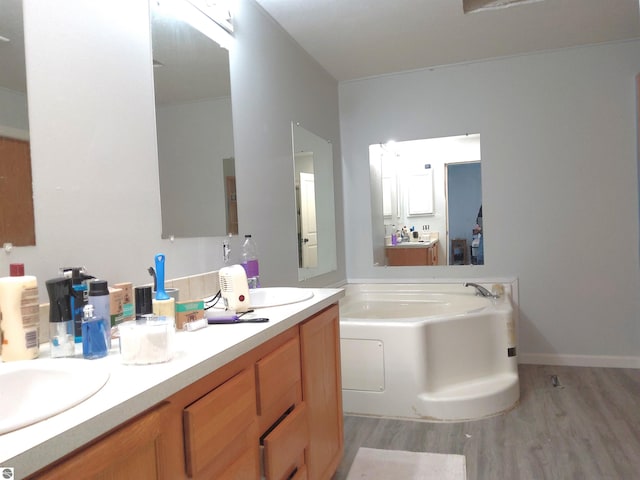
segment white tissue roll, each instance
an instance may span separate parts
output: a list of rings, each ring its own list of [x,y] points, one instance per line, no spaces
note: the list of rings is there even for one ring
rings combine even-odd
[[[3,332],[2,349],[1,354],[3,362],[32,359],[39,356],[39,311],[37,281],[36,276],[20,276],[18,277],[6,277],[0,278],[0,310],[2,317],[0,328]]]
[[[165,362],[172,359],[174,351],[175,323],[172,318],[168,318],[163,322],[152,322],[145,324],[136,324],[135,321],[129,322],[120,325],[120,350],[123,364],[149,364]]]

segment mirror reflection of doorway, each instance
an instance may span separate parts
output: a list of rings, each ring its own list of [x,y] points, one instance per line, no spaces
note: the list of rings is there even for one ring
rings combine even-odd
[[[237,205],[236,184],[236,180],[235,176],[225,176],[225,186],[227,218],[227,229],[228,235],[238,235],[238,220]]]
[[[303,281],[322,275],[337,269],[336,233],[333,175],[333,148],[331,142],[305,129],[298,122],[292,122],[293,177],[295,192],[297,246],[298,252],[298,280]]]
[[[448,233],[451,246],[457,241],[456,245],[464,245],[465,252],[455,251],[453,247],[449,250],[448,264],[453,265],[474,263],[483,264],[483,257],[478,255],[478,243],[483,241],[482,237],[483,231],[480,237],[474,232],[480,207],[482,206],[481,172],[480,162],[465,162],[463,163],[450,163],[446,165],[447,173],[447,213]]]
[[[316,210],[315,193],[315,182],[313,173],[300,172],[300,206],[301,212],[300,216],[301,234],[301,248],[302,268],[313,268],[317,267],[318,253]]]

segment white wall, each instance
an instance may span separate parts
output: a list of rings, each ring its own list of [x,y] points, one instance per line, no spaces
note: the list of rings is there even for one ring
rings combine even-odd
[[[252,0],[240,0],[235,11],[235,21],[237,36],[236,47],[230,53],[230,62],[234,123],[239,218],[241,234],[251,233],[256,241],[260,259],[261,284],[266,285],[294,285],[298,283],[297,237],[291,123],[295,121],[311,132],[333,143],[338,255],[338,270],[303,282],[302,285],[327,285],[345,280],[345,270],[341,208],[340,146],[338,91],[338,83],[303,50]]]
[[[339,88],[343,160],[345,225],[361,225],[357,231],[346,229],[347,276],[351,280],[367,279],[418,280],[518,277],[520,308],[520,360],[560,363],[633,365],[640,367],[640,274],[638,252],[638,188],[634,76],[640,69],[640,41],[631,41],[423,70],[342,83]],[[368,145],[393,138],[397,141],[462,134],[477,131],[482,137],[482,176],[484,225],[487,232],[484,266],[454,267],[373,267],[371,240],[359,234],[370,229]]]

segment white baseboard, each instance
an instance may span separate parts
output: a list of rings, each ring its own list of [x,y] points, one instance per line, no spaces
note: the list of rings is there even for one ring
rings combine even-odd
[[[615,368],[636,368],[640,369],[640,357],[624,356],[577,355],[553,354],[544,354],[526,353],[522,354],[518,353],[518,363],[526,364],[565,366],[596,367]]]

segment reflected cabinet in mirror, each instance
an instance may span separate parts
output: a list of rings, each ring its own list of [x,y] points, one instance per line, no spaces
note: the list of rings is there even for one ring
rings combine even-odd
[[[297,235],[299,268],[297,273],[300,281],[333,271],[337,268],[335,216],[333,177],[333,148],[330,142],[306,130],[297,123],[292,123],[292,137],[293,147],[297,222]]]
[[[374,266],[419,266],[484,265],[484,235],[482,217],[481,154],[479,133],[466,135],[369,145],[371,196]]]
[[[238,233],[232,118],[228,52],[187,22],[184,15],[177,15],[176,3],[190,9],[191,14],[200,15],[201,20],[217,28],[213,21],[183,0],[162,1],[150,0],[155,99],[162,223],[162,237],[186,237],[219,236]]]
[[[0,245],[7,243],[17,246],[35,246],[35,229],[28,116],[22,4],[22,0],[0,0]]]

